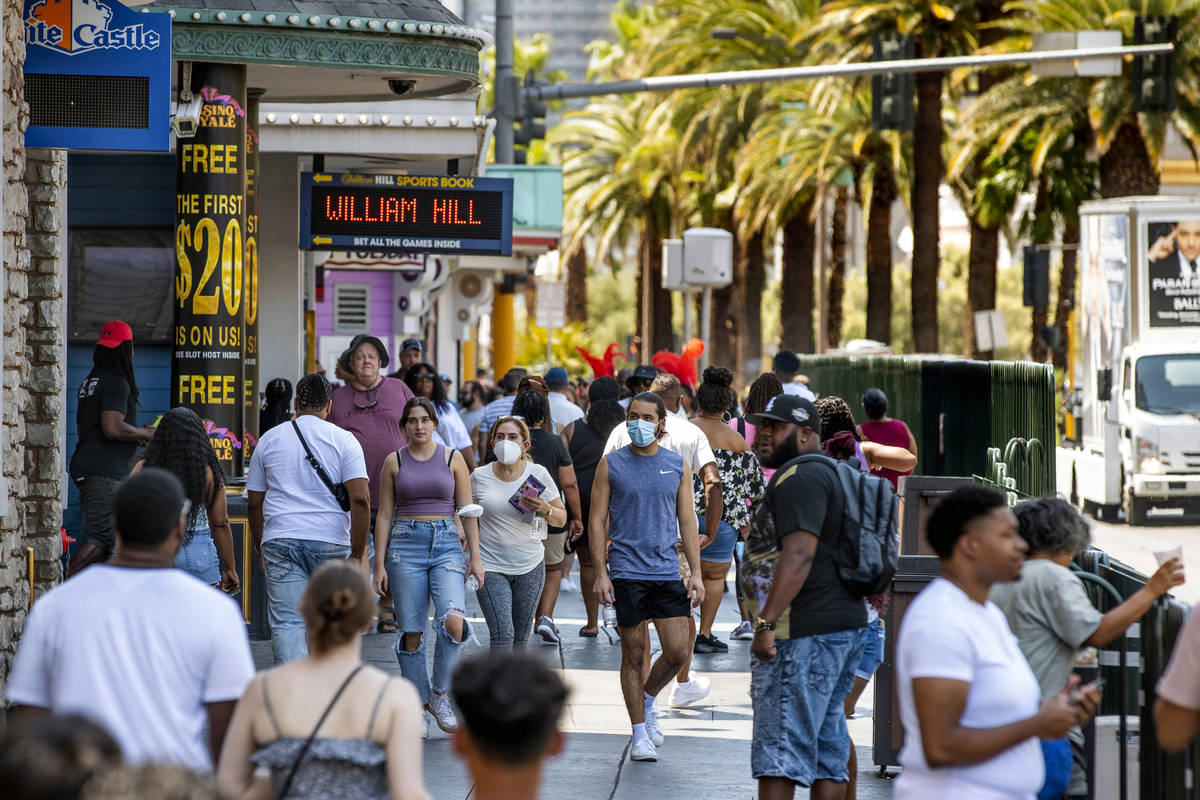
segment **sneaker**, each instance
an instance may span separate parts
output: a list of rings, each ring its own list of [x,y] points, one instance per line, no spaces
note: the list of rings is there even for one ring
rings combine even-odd
[[[580,593],[580,587],[573,577],[565,577],[560,580],[560,591],[566,593]]]
[[[445,732],[450,733],[457,728],[458,722],[450,701],[447,695],[433,692],[430,697],[430,701],[425,707],[434,718],[438,726]]]
[[[547,616],[543,615],[539,619],[534,631],[543,638],[544,642],[555,644],[559,643],[560,639],[553,620]]]
[[[652,744],[656,747],[662,746],[664,742],[665,738],[657,719],[657,714],[655,710],[645,715],[644,720],[646,732]]]
[[[739,625],[731,634],[729,638],[732,640],[753,640],[754,636],[754,631],[749,621],[742,620]]]
[[[652,741],[648,738],[634,738],[632,744],[630,751],[630,758],[632,761],[657,762],[657,753],[656,748]]]
[[[428,739],[430,728],[429,715],[423,710],[421,715],[422,717],[422,731],[421,735],[422,739]]]
[[[676,684],[672,692],[670,703],[674,706],[687,706],[702,700],[710,693],[710,681],[706,677],[693,674],[689,674],[689,681],[685,684]]]
[[[701,654],[712,653],[716,652],[721,653],[728,651],[728,645],[711,635],[697,634],[694,644],[694,653]]]

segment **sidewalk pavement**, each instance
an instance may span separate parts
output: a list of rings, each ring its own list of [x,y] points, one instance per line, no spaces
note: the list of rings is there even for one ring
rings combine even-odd
[[[603,630],[597,638],[577,637],[586,617],[580,592],[563,592],[558,599],[556,622],[561,632],[561,646],[546,644],[536,635],[530,636],[529,651],[544,656],[550,664],[562,671],[572,693],[562,722],[568,738],[564,753],[546,764],[542,797],[578,800],[644,800],[674,791],[692,800],[751,800],[758,795],[749,768],[752,713],[749,691],[749,641],[731,641],[727,638],[739,620],[731,581],[714,626],[714,634],[730,645],[729,653],[695,655],[692,670],[711,679],[711,694],[693,707],[670,708],[671,684],[659,696],[659,717],[666,739],[656,763],[635,763],[627,760],[630,728],[619,685],[620,645],[610,645]],[[463,763],[453,753],[449,737],[433,725],[424,750],[424,781],[434,800],[469,800],[473,788]],[[860,800],[883,800],[892,796],[890,779],[880,777],[871,752],[873,684],[865,690],[848,728],[857,746]],[[394,634],[368,634],[363,637],[364,662],[398,675]],[[488,643],[487,629],[473,593],[467,593],[467,617],[483,647]],[[270,641],[251,642],[258,669],[272,665]],[[798,789],[796,800],[808,798],[808,790]],[[477,649],[468,643],[464,656]]]

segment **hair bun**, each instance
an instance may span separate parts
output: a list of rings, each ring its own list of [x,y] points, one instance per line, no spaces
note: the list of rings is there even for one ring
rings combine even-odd
[[[702,379],[703,383],[711,383],[726,387],[731,387],[733,380],[732,372],[727,368],[720,366],[709,366],[704,369]]]
[[[321,609],[322,616],[331,621],[340,619],[353,611],[358,606],[353,592],[347,588],[340,588],[331,594]]]

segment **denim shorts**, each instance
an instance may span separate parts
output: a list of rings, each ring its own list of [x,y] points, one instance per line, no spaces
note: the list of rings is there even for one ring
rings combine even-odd
[[[174,565],[208,584],[213,585],[220,583],[219,557],[209,528],[194,530],[189,538],[180,548],[176,556]]]
[[[862,656],[855,671],[855,677],[870,681],[884,658],[885,630],[881,619],[877,618],[864,628],[860,630],[864,647]]]
[[[754,714],[751,762],[753,778],[779,777],[808,788],[815,780],[848,781],[847,764],[852,744],[847,730],[843,702],[854,682],[854,668],[861,656],[863,645],[861,630],[851,630],[775,642],[777,654],[771,661],[751,660],[751,690]]]
[[[738,533],[732,526],[722,520],[719,524],[715,538],[700,553],[701,560],[713,563],[726,564],[732,559],[735,544],[738,540]],[[705,515],[698,515],[698,530],[702,535],[705,529]]]

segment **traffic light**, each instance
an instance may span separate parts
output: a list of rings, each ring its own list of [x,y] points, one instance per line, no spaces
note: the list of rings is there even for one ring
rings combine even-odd
[[[1132,92],[1133,108],[1134,112],[1166,113],[1173,111],[1176,106],[1177,59],[1175,52],[1135,56],[1133,62]],[[1176,43],[1178,24],[1178,18],[1174,16],[1139,16],[1135,18],[1134,33],[1134,45]]]
[[[523,83],[523,88],[518,88],[516,95],[520,100],[519,116],[515,119],[514,144],[526,148],[536,139],[542,139],[546,136],[545,116],[547,112],[547,104],[541,101],[529,99],[523,89],[534,88],[539,86],[548,85],[548,82],[539,81],[531,70],[526,73]],[[515,153],[515,162],[525,163],[526,152],[522,150]]]
[[[1035,246],[1025,246],[1024,251],[1023,305],[1027,307],[1045,307],[1049,305],[1049,250]]]
[[[915,117],[914,101],[915,87],[914,73],[886,73],[872,76],[872,121],[874,130],[913,130]],[[896,34],[875,34],[872,61],[886,61],[916,58],[915,38],[910,35]]]

